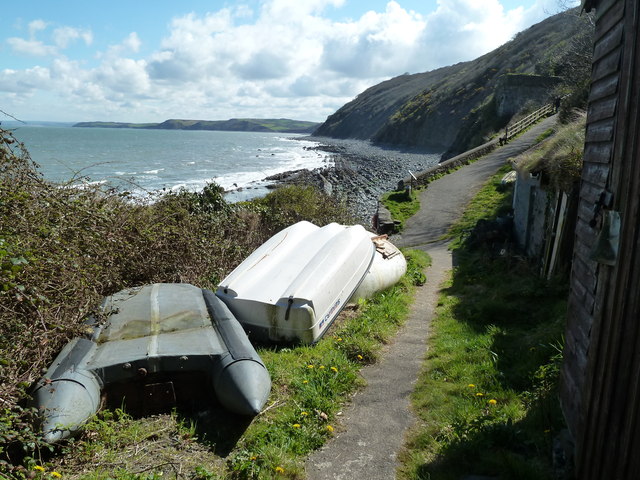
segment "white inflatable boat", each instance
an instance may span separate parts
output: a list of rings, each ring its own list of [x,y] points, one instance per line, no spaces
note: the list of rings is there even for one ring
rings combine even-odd
[[[222,299],[252,338],[265,341],[311,344],[319,340],[350,299],[366,297],[395,283],[406,272],[406,263],[400,251],[383,237],[377,237],[358,225],[346,226],[334,223],[320,227],[305,221],[290,226],[272,237],[257,249],[219,284],[216,295]]]

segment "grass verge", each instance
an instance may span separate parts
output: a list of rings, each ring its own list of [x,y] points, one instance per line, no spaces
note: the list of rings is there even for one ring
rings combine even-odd
[[[400,222],[398,227],[400,231],[403,230],[404,222],[418,211],[420,207],[420,203],[418,199],[417,190],[413,189],[411,191],[406,190],[387,192],[382,196],[381,201],[391,214],[392,218],[396,221]]]
[[[34,426],[32,409],[25,407],[30,388],[69,339],[83,333],[83,321],[105,297],[125,288],[155,282],[184,282],[210,288],[272,234],[302,219],[322,226],[330,222],[354,223],[344,205],[310,187],[283,187],[257,201],[227,205],[218,186],[211,184],[201,192],[178,191],[142,201],[104,186],[89,186],[72,182],[61,185],[45,180],[25,148],[8,131],[0,129],[0,478],[83,478],[92,479],[219,478],[299,478],[304,456],[332,435],[340,403],[359,385],[358,368],[376,360],[379,349],[403,322],[411,297],[410,284],[421,279],[425,260],[408,252],[410,272],[399,285],[361,304],[315,347],[259,350],[273,377],[273,395],[266,411],[252,422],[230,415],[216,407],[136,419],[123,409],[103,410],[74,441],[54,447],[42,443]]]
[[[558,368],[560,364],[566,293],[565,282],[558,280],[546,282],[523,260],[515,256],[492,254],[497,250],[485,245],[472,249],[464,241],[468,232],[478,219],[496,217],[510,204],[510,192],[500,187],[501,171],[491,179],[467,209],[461,221],[452,229],[454,258],[456,266],[444,287],[433,323],[428,355],[412,399],[421,423],[411,432],[402,455],[401,479],[457,480],[466,475],[484,475],[504,479],[552,479],[551,453],[552,437],[564,426],[556,397]]]
[[[423,271],[430,261],[425,253],[417,251],[404,252],[408,262],[408,273],[398,284],[372,298],[351,307],[341,315],[325,338],[315,345],[286,348],[262,347],[259,352],[272,377],[272,393],[264,412],[251,421],[214,409],[186,416],[177,412],[145,418],[133,418],[121,409],[102,411],[84,430],[79,438],[65,445],[62,450],[32,461],[25,466],[27,471],[57,472],[67,478],[94,480],[146,480],[159,478],[238,479],[303,478],[305,457],[326,442],[340,428],[339,413],[350,394],[363,385],[358,372],[364,365],[377,361],[381,346],[391,339],[406,318],[413,295],[415,279],[421,279]]]

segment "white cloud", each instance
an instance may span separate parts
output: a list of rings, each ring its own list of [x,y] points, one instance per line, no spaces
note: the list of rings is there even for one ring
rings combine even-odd
[[[26,40],[22,38],[12,37],[6,40],[8,44],[15,53],[20,55],[35,56],[49,56],[56,55],[57,51],[56,47],[50,45],[46,45],[42,42],[37,40]]]
[[[80,39],[87,45],[91,45],[93,38],[92,31],[79,29],[68,26],[64,26],[54,29],[51,35],[52,44],[48,44],[36,38],[39,33],[45,31],[50,24],[42,20],[34,20],[28,24],[29,39],[14,37],[8,38],[6,41],[14,53],[21,55],[34,56],[54,56],[59,55],[60,51],[68,48],[71,43]]]
[[[478,57],[508,40],[516,33],[550,13],[543,5],[557,0],[541,0],[530,9],[505,10],[499,0],[439,0],[435,11],[422,15],[402,7],[402,0],[389,0],[384,11],[370,11],[353,20],[334,22],[326,16],[327,9],[338,9],[349,0],[264,0],[258,12],[241,5],[202,15],[191,14],[174,18],[169,23],[167,35],[152,53],[142,58],[138,57],[143,40],[133,31],[118,43],[94,54],[98,66],[65,58],[60,52],[75,42],[93,45],[92,31],[62,25],[51,32],[48,44],[42,41],[51,25],[41,19],[29,23],[29,39],[13,37],[5,40],[16,54],[56,57],[48,64],[27,70],[0,70],[0,104],[4,101],[3,93],[30,94],[38,90],[56,95],[63,101],[72,101],[74,113],[92,110],[114,114],[120,119],[132,121],[159,121],[169,117],[226,118],[233,116],[273,116],[321,120],[368,87],[390,77],[407,72],[420,72]]]
[[[37,32],[41,31],[46,29],[48,23],[43,20],[39,19],[37,20],[31,21],[28,25],[29,34],[31,38],[33,38]]]
[[[58,28],[53,31],[52,38],[56,46],[61,49],[67,48],[71,42],[79,39],[83,40],[86,45],[91,45],[93,38],[92,32],[88,30],[82,30],[72,27],[66,26],[64,27]]]
[[[417,44],[425,27],[425,21],[420,15],[403,10],[397,2],[391,1],[387,5],[386,11],[381,13],[369,11],[356,22],[334,25],[329,36],[325,40],[322,61],[327,68],[340,74],[355,78],[378,78],[400,74],[414,66]]]
[[[92,73],[90,77],[93,82],[118,95],[144,95],[150,87],[149,78],[146,69],[146,61],[142,60],[135,60],[127,58],[117,58],[102,65]]]
[[[439,0],[437,9],[427,17],[424,35],[420,42],[424,49],[422,69],[429,70],[444,65],[473,59],[508,41],[519,30],[522,23],[521,19],[523,12],[522,7],[506,13],[499,0],[487,0],[480,2],[473,0]]]

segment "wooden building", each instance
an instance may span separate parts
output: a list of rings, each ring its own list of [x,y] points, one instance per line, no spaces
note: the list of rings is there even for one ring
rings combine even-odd
[[[640,2],[636,0],[583,0],[584,11],[595,11],[596,24],[591,91],[589,101],[584,158],[576,233],[565,344],[565,357],[561,375],[561,404],[575,444],[575,475],[578,480],[640,479],[640,135]]]

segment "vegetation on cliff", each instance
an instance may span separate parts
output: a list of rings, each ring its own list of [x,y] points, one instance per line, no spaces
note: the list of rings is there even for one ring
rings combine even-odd
[[[516,35],[514,39],[495,50],[473,61],[461,63],[425,73],[398,76],[368,89],[333,114],[315,131],[315,135],[342,138],[370,139],[376,142],[397,145],[433,147],[448,151],[449,156],[462,152],[481,144],[505,126],[515,113],[540,106],[540,93],[546,93],[546,101],[551,101],[558,96],[565,96],[564,102],[567,107],[585,106],[589,80],[591,49],[589,42],[593,29],[591,18],[585,14],[581,16],[577,8],[551,17]],[[539,91],[534,96],[530,80],[521,92],[513,88],[503,96],[502,84],[505,77],[513,74],[539,80]],[[561,82],[555,87],[549,87],[548,79]],[[504,109],[504,101],[510,102],[510,108]]]
[[[237,119],[233,119],[216,121],[171,119],[165,121],[161,123],[138,123],[106,122],[100,121],[75,123],[73,127],[94,128],[128,128],[139,129],[204,130],[227,131],[269,132],[284,133],[311,133],[318,125],[318,123],[304,121],[284,119],[253,119],[249,118]]]

